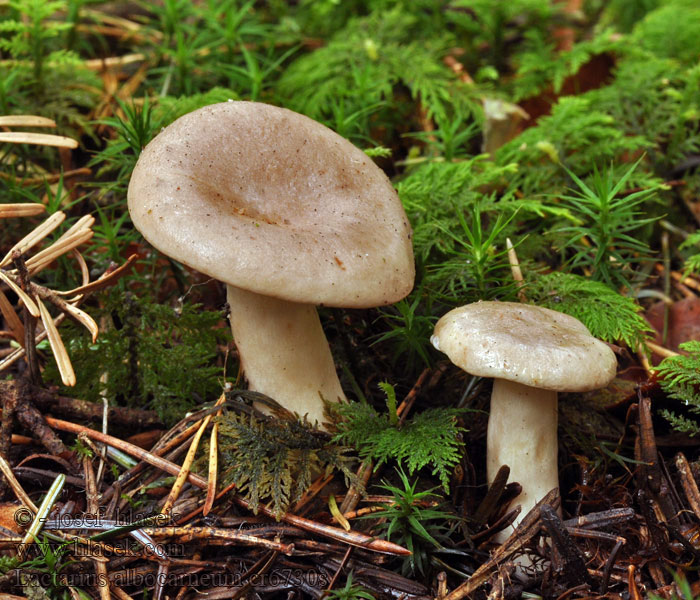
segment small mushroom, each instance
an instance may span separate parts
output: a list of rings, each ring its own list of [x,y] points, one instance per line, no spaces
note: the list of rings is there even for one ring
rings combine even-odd
[[[286,408],[321,424],[324,419],[324,402],[345,399],[315,306],[319,304],[347,308],[366,308],[390,304],[404,297],[413,286],[414,270],[410,226],[397,195],[386,175],[359,149],[323,125],[295,112],[261,103],[232,101],[208,106],[181,117],[162,131],[143,151],[134,170],[128,190],[129,213],[136,227],[152,245],[168,256],[227,284],[233,335],[250,388],[274,398]]]
[[[523,491],[512,503],[521,505],[522,510],[514,525],[547,493],[558,486],[557,450],[557,392],[582,392],[604,387],[615,377],[617,363],[614,353],[606,344],[593,337],[585,326],[574,317],[545,308],[517,303],[482,301],[451,310],[439,320],[431,340],[435,347],[446,354],[454,364],[471,374],[494,378],[487,435],[487,478],[492,482],[499,468],[504,464],[510,467],[511,478],[522,485]],[[505,541],[508,531],[501,533],[499,541]]]

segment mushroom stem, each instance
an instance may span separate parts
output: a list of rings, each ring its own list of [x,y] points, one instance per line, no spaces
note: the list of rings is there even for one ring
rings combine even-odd
[[[558,486],[557,444],[557,426],[558,416],[556,391],[541,389],[502,379],[494,379],[487,436],[487,474],[489,482],[493,481],[499,468],[504,464],[510,467],[510,480],[520,482],[524,491],[512,501],[511,506],[521,505],[522,510],[513,524],[514,527],[547,493]],[[507,529],[496,535],[496,541],[504,542],[512,531]]]
[[[325,420],[323,399],[333,402],[345,399],[336,371],[328,343],[321,326],[317,311],[313,305],[296,303],[265,296],[228,285],[227,292],[233,337],[239,352],[242,367],[249,384],[249,389],[262,393],[274,399],[285,408],[300,415],[306,414],[311,423],[318,422],[321,427]]]

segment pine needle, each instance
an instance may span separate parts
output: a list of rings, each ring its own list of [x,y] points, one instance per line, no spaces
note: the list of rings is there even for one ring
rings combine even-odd
[[[0,311],[5,319],[7,325],[12,333],[14,338],[20,345],[24,345],[24,325],[10,302],[5,294],[0,289]]]
[[[56,122],[49,118],[33,115],[4,115],[0,117],[0,127],[43,127],[56,128]]]
[[[4,272],[0,271],[0,279],[8,285],[18,296],[24,304],[31,315],[37,319],[40,315],[40,311],[36,304],[29,295],[8,276]]]
[[[43,324],[62,379],[63,384],[67,386],[74,386],[76,383],[76,377],[68,354],[58,331],[50,314],[41,300],[37,298],[37,302],[41,315],[41,320]]]
[[[18,242],[11,248],[0,263],[0,267],[4,267],[11,262],[15,252],[23,253],[36,245],[60,225],[65,219],[65,214],[61,211],[57,211]]]
[[[0,132],[0,142],[20,144],[28,144],[58,147],[74,149],[80,145],[77,141],[67,137],[48,134],[31,133],[23,132]]]
[[[30,275],[36,274],[59,257],[73,249],[81,245],[93,237],[94,234],[92,230],[77,230],[69,236],[61,238],[51,245],[30,258],[25,262]]]
[[[38,203],[11,203],[7,204],[0,204],[0,218],[22,217],[29,216],[34,216],[43,213],[45,210],[45,206]]]

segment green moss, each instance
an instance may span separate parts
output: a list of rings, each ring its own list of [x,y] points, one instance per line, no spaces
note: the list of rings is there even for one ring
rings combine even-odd
[[[170,423],[180,418],[188,410],[219,392],[223,383],[223,368],[216,366],[216,345],[227,340],[230,335],[221,313],[201,310],[198,305],[184,304],[178,309],[130,294],[123,294],[115,290],[105,298],[106,304],[97,319],[102,325],[98,341],[92,345],[89,336],[75,326],[62,327],[61,332],[75,369],[78,381],[76,387],[62,390],[65,394],[93,401],[105,397],[112,403],[156,410],[165,421]],[[55,364],[51,361],[46,371],[46,381],[60,382]]]

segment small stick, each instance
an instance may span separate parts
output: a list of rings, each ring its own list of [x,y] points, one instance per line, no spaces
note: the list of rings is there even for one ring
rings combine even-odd
[[[461,82],[469,85],[473,85],[474,81],[468,72],[464,68],[463,64],[458,61],[453,55],[448,55],[443,58],[443,63],[449,68],[457,75]]]
[[[644,600],[638,589],[635,582],[635,567],[633,563],[628,566],[628,589],[630,600]]]
[[[677,282],[695,290],[700,292],[700,283],[694,277],[690,276],[684,277],[680,272],[676,271],[671,271],[670,276]],[[659,263],[655,264],[655,268],[659,273],[663,275],[665,273],[665,269],[663,265]]]
[[[83,285],[87,285],[90,281],[90,277],[89,268],[85,260],[82,255],[77,249],[73,249],[70,253],[76,260],[79,264],[83,283]],[[82,298],[79,296],[78,300]]]
[[[17,391],[13,389],[11,393],[3,396],[2,407],[2,413],[0,427],[0,457],[3,461],[4,466],[11,472],[8,464],[4,462],[9,456],[10,446],[13,439],[12,432],[15,412],[17,404]],[[0,479],[0,497],[3,495],[7,485],[7,481]],[[4,473],[6,469],[2,469]]]
[[[396,555],[403,556],[411,554],[409,550],[391,542],[376,539],[363,533],[353,531],[347,532],[336,527],[326,526],[296,515],[285,513],[280,518],[285,521],[308,531],[369,550]],[[172,475],[176,475],[181,471],[179,466],[127,442],[102,433],[83,426],[46,416],[46,421],[50,426],[63,431],[79,434],[83,432],[91,438],[119,449]],[[190,472],[187,480],[193,485],[205,490],[208,482],[200,476]],[[242,498],[235,498],[236,502],[247,509],[253,511],[253,505]],[[257,506],[259,511],[271,517],[275,517],[274,512],[264,506]]]
[[[83,457],[83,469],[85,485],[87,512],[92,515],[99,515],[99,507],[98,494],[94,471],[92,467],[91,458],[87,455]],[[107,568],[103,558],[99,556],[94,556],[93,561],[99,584],[98,587],[101,600],[110,600],[110,587]]]
[[[65,182],[69,179],[78,176],[85,175],[87,176],[92,174],[92,170],[86,167],[68,170],[55,174],[50,174],[34,177],[28,177],[16,182],[17,184],[25,187],[47,183],[51,184],[61,180]],[[5,173],[0,173],[0,179],[10,180],[15,178]],[[6,215],[9,216],[30,216],[28,215]],[[0,213],[0,217],[5,216]]]
[[[676,352],[654,343],[649,341],[645,342],[649,349],[653,351],[656,354],[665,358],[670,357],[676,356],[680,356],[680,354]]]
[[[64,444],[61,439],[48,425],[43,415],[31,402],[25,401],[29,393],[20,389],[18,392],[18,403],[16,411],[17,421],[31,432],[35,438],[40,441],[45,448],[52,454],[59,456],[67,456],[70,454],[68,449]]]
[[[24,348],[17,349],[19,351],[24,350],[26,354],[29,377],[32,383],[36,385],[40,385],[42,381],[41,374],[39,368],[37,351],[35,338],[37,318],[33,315],[29,305],[25,302],[23,310],[23,319],[25,327],[25,331]],[[19,280],[20,286],[24,291],[28,291],[29,282],[27,272],[23,258],[17,251],[13,255],[13,260],[19,274]]]
[[[493,571],[497,569],[499,565],[526,546],[533,537],[539,533],[541,526],[540,507],[546,504],[557,510],[560,500],[557,489],[549,492],[523,519],[509,538],[491,554],[491,558],[484,563],[472,574],[470,578],[447,595],[443,600],[461,600],[468,597],[490,578]]]
[[[358,509],[348,512],[342,515],[346,519],[352,519],[377,512],[385,511],[387,506],[380,506],[374,505]]]
[[[509,262],[511,267],[511,273],[518,289],[518,297],[519,301],[524,303],[527,302],[527,298],[522,288],[524,284],[524,279],[520,267],[518,257],[510,238],[506,238],[506,244]]]
[[[146,59],[145,55],[140,53],[135,53],[126,55],[113,57],[109,57],[97,59],[88,59],[84,64],[89,70],[104,71],[116,67],[124,66],[138,62],[142,62]]]
[[[653,369],[646,354],[643,343],[640,343],[637,348],[637,355],[644,370],[648,377],[652,377],[654,373]]]
[[[325,591],[327,592],[332,591],[334,587],[340,574],[345,566],[353,550],[352,546],[349,546],[346,551],[332,578]]]
[[[114,447],[172,475],[176,476],[179,474],[181,467],[139,447],[114,437],[86,427],[65,421],[47,416],[45,417],[46,423],[51,427],[63,431],[78,434],[83,433],[92,439]],[[200,476],[193,473],[189,473],[187,479],[193,485],[202,489],[206,489],[206,481]]]
[[[360,486],[352,485],[349,489],[339,509],[342,514],[346,515],[354,511],[361,497]],[[360,464],[356,473],[356,476],[362,487],[366,487],[373,469],[373,463],[371,460],[367,459]]]
[[[292,512],[295,514],[299,514],[310,501],[318,495],[333,478],[335,474],[331,473],[326,476],[319,475],[309,488],[305,491],[301,497],[292,508]]]
[[[19,501],[34,514],[38,513],[38,509],[34,504],[30,498],[16,478],[11,467],[4,457],[0,456],[0,471],[6,478],[9,484]]]
[[[117,600],[134,600],[132,597],[125,592],[118,586],[113,586],[110,590],[113,595],[116,596]]]
[[[41,410],[66,415],[78,420],[97,420],[101,418],[103,413],[103,408],[94,402],[61,396],[41,388],[32,388],[30,392],[33,403]],[[110,423],[125,426],[135,429],[162,427],[162,422],[155,411],[124,407],[109,407],[109,413]],[[0,397],[9,394],[14,394],[16,389],[20,384],[16,379],[7,381],[0,381]]]
[[[154,538],[174,538],[183,543],[195,540],[219,539],[243,545],[249,545],[262,547],[289,555],[294,554],[294,545],[269,540],[245,533],[237,529],[228,529],[212,527],[190,527],[167,526],[163,527],[143,527],[141,531]]]
[[[700,518],[700,491],[693,475],[688,461],[683,453],[678,453],[675,458],[675,462],[680,478],[681,483],[686,497],[691,508],[697,517]]]
[[[190,521],[199,514],[203,512],[204,504],[196,509],[189,513],[184,515],[175,522],[176,525],[184,525]],[[229,492],[235,488],[235,483],[231,483],[227,486],[217,494],[214,500],[216,501],[224,496]]]
[[[669,237],[669,231],[662,231],[661,242],[663,257],[664,272],[663,273],[663,291],[666,296],[670,296],[671,292],[670,262]],[[668,340],[669,323],[670,313],[670,305],[664,302],[663,309],[663,326],[661,339],[662,344],[666,344]]]
[[[442,600],[448,595],[447,578],[446,572],[442,571],[437,574],[437,591],[436,600]]]

